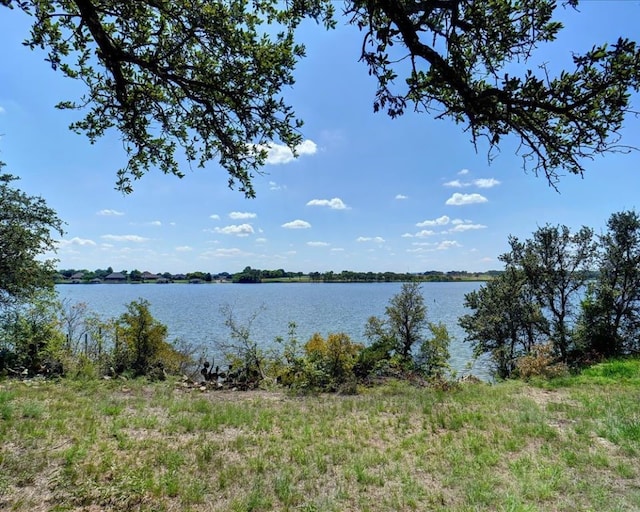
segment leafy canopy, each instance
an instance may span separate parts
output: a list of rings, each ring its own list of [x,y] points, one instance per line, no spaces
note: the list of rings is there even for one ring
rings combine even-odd
[[[283,98],[283,90],[294,83],[293,71],[297,61],[304,56],[304,46],[295,40],[295,31],[303,19],[312,18],[328,27],[335,27],[334,6],[330,0],[173,0],[73,0],[0,0],[5,6],[18,7],[33,17],[33,27],[25,44],[46,49],[51,67],[85,83],[88,92],[78,101],[63,101],[58,107],[87,110],[85,117],[70,126],[94,141],[112,127],[120,131],[129,160],[126,167],[118,171],[118,188],[130,193],[133,181],[155,166],[166,174],[183,175],[175,152],[180,148],[189,162],[202,166],[215,158],[228,173],[230,186],[237,185],[248,198],[255,195],[251,180],[265,163],[268,145],[278,140],[293,150],[301,141],[301,122]],[[630,94],[640,88],[640,51],[635,42],[621,38],[611,44],[596,45],[584,55],[573,54],[573,68],[554,76],[549,68],[532,66],[531,59],[538,45],[555,40],[563,25],[554,18],[558,6],[556,0],[490,0],[486,1],[440,0],[347,0],[343,9],[348,21],[363,30],[362,60],[378,83],[373,108],[387,112],[393,118],[403,114],[408,106],[464,125],[475,145],[480,137],[488,140],[490,157],[506,135],[518,138],[524,167],[542,174],[555,186],[561,170],[582,175],[585,159],[607,152],[630,149],[619,145],[624,116],[633,112]],[[562,7],[577,10],[578,0],[567,0]],[[513,74],[511,63],[524,71]]]
[[[52,287],[53,283],[52,275],[55,261],[38,259],[40,255],[49,251],[55,251],[54,233],[63,234],[62,223],[55,211],[48,207],[42,198],[28,195],[22,191],[12,187],[12,182],[18,179],[13,176],[0,173],[0,309],[12,303],[29,300],[39,289]],[[0,162],[0,170],[4,166]]]

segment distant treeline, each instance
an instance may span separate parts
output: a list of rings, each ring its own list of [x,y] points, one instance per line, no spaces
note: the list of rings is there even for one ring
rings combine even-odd
[[[159,278],[174,282],[178,281],[217,282],[224,281],[236,283],[293,282],[341,282],[348,283],[363,282],[406,282],[410,281],[431,282],[486,281],[491,280],[503,273],[503,270],[491,270],[483,272],[472,272],[461,270],[444,272],[432,270],[419,273],[375,272],[360,272],[344,270],[340,272],[331,271],[323,272],[316,271],[307,273],[287,271],[283,269],[270,270],[266,269],[256,269],[248,266],[240,272],[236,273],[222,272],[216,273],[197,271],[184,274],[175,274],[168,272],[153,274],[135,269],[130,271],[124,270],[116,273],[124,277],[123,282],[151,282]],[[61,282],[74,280],[84,282],[101,281],[114,274],[113,268],[90,270],[85,269],[66,269],[58,271],[56,281]],[[592,279],[597,277],[597,272],[593,271]]]
[[[428,271],[421,273],[371,272],[358,272],[344,270],[340,272],[329,271],[325,272],[311,272],[307,274],[300,272],[288,272],[283,269],[273,270],[263,270],[246,267],[243,271],[232,275],[232,282],[237,283],[257,283],[275,281],[337,282],[403,282],[412,281],[435,282],[483,280],[488,280],[500,274],[501,271],[493,270],[481,273],[475,273],[464,271],[451,271],[447,272],[435,271]]]

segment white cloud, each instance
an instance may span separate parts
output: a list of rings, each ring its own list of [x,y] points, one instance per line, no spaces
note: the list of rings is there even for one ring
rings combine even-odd
[[[220,220],[220,216],[217,214],[213,214],[209,216],[211,217],[210,218],[214,220]]]
[[[414,235],[410,233],[405,233],[401,235],[401,238],[412,238]]]
[[[446,250],[452,248],[463,247],[457,241],[447,240],[445,240],[440,243],[437,248],[439,250]]]
[[[309,206],[327,206],[332,209],[340,210],[350,208],[339,198],[333,198],[329,200],[325,199],[314,199],[309,201],[306,205]]]
[[[421,230],[421,231],[415,234],[414,236],[418,238],[423,238],[429,236],[431,236],[435,234],[435,232],[431,230]]]
[[[250,224],[244,223],[246,224],[234,225],[229,225],[222,228],[214,227],[214,232],[222,234],[233,235],[241,237],[245,237],[249,235],[255,233],[253,228]]]
[[[265,243],[267,242],[267,238],[261,237],[260,238],[256,238],[255,241],[257,243]]]
[[[266,163],[272,165],[285,164],[289,163],[295,159],[294,155],[290,148],[283,144],[272,143],[264,145],[258,146],[258,149],[263,149],[267,151],[267,156]],[[295,149],[298,156],[307,155],[314,155],[317,151],[317,146],[315,142],[307,139],[297,146]]]
[[[155,220],[157,221],[152,221],[148,223],[149,225],[153,226],[158,227],[162,226],[162,223],[163,222]]]
[[[455,193],[444,203],[447,205],[452,205],[456,206],[474,204],[483,203],[488,202],[487,198],[481,195],[476,193],[468,194]]]
[[[403,200],[408,199],[408,196],[401,194],[397,194],[395,197],[395,199],[399,200]]]
[[[178,252],[188,252],[193,251],[193,248],[189,246],[179,246],[174,249]]]
[[[292,221],[281,225],[281,227],[289,229],[306,229],[311,228],[311,224],[306,221],[297,219],[297,220]]]
[[[88,239],[84,239],[77,237],[75,237],[69,240],[61,240],[57,242],[59,247],[78,246],[95,246],[98,244],[92,240]]]
[[[448,216],[444,215],[434,220],[427,220],[417,223],[416,226],[419,227],[433,226],[440,225],[438,226],[446,225],[450,222],[450,218]]]
[[[491,188],[500,184],[501,183],[500,181],[493,178],[481,178],[483,179],[479,179],[473,180],[473,184],[480,188]]]
[[[246,256],[250,254],[241,250],[237,248],[221,248],[211,252],[203,253],[203,256],[226,257],[231,257]]]
[[[307,245],[311,247],[325,247],[330,245],[330,244],[326,242],[316,241],[309,241],[311,242],[307,242]]]
[[[452,232],[466,232],[464,231],[483,229],[487,228],[487,225],[477,224],[460,223],[462,224],[457,224],[454,228],[449,231]]]
[[[359,237],[355,240],[358,242],[369,242],[380,243],[384,243],[385,241],[382,237],[376,236],[378,237]]]
[[[100,237],[104,239],[116,242],[131,242],[140,243],[148,241],[150,239],[136,235],[115,235],[107,234]]]
[[[461,188],[468,185],[469,184],[463,183],[459,180],[456,180],[458,179],[447,182],[446,182],[442,185],[448,187]]]
[[[279,185],[279,184],[273,181],[270,181],[269,184],[269,189],[272,190],[279,190],[286,189],[286,186]]]
[[[465,168],[466,169],[462,169],[456,174],[461,175],[465,175],[469,174],[470,171],[469,170]]]
[[[6,113],[6,111],[0,104],[0,114],[2,114]]]
[[[116,210],[110,209],[104,209],[97,212],[97,215],[102,216],[123,216],[124,214],[125,213]]]
[[[344,252],[345,249],[343,248],[337,247],[335,248],[331,248],[330,251],[333,252]]]
[[[245,212],[233,211],[228,214],[229,217],[234,220],[237,220],[252,219],[257,217],[257,214],[249,212]]]

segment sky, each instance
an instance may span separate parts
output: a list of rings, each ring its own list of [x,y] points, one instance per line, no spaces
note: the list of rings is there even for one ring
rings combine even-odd
[[[14,185],[27,193],[43,197],[66,224],[56,255],[58,269],[105,269],[181,273],[193,272],[238,272],[247,267],[303,272],[326,271],[423,272],[433,270],[478,272],[503,268],[498,256],[508,250],[508,236],[526,238],[543,225],[589,226],[601,234],[611,213],[637,208],[640,179],[640,152],[607,155],[585,162],[585,176],[563,175],[555,191],[544,178],[524,172],[515,139],[506,139],[491,162],[482,143],[476,150],[461,126],[410,111],[396,120],[372,111],[376,83],[359,60],[363,35],[341,18],[334,32],[307,22],[299,34],[308,54],[296,67],[296,84],[285,92],[285,97],[305,123],[302,129],[303,141],[296,160],[286,148],[274,145],[263,173],[252,180],[258,197],[247,200],[241,192],[228,189],[226,172],[213,162],[204,169],[186,169],[182,180],[153,169],[134,184],[134,193],[125,195],[115,189],[116,172],[127,160],[117,133],[113,132],[91,145],[86,137],[69,131],[67,126],[82,114],[53,108],[58,101],[79,99],[83,86],[53,71],[44,60],[44,53],[21,46],[30,26],[28,15],[0,7],[0,158],[7,166],[2,170],[21,178]],[[621,36],[639,40],[640,1],[588,0],[580,4],[579,13],[560,11],[565,27],[557,41],[540,48],[529,65],[545,63],[558,70],[570,62],[571,51],[581,52]],[[622,143],[639,147],[640,119],[627,118]],[[634,95],[634,106],[640,110],[640,97]]]

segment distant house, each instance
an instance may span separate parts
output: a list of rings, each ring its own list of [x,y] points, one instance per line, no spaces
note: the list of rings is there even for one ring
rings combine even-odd
[[[105,277],[105,282],[108,283],[120,283],[127,282],[127,277],[123,274],[120,272],[113,272]]]
[[[77,272],[73,274],[68,278],[73,282],[79,282],[83,280],[84,276],[84,272]]]
[[[160,276],[157,275],[147,271],[146,271],[142,273],[142,280],[145,281],[153,281],[157,280]]]
[[[170,280],[164,277],[159,277],[156,281],[156,283],[161,284],[166,284],[170,283]]]

